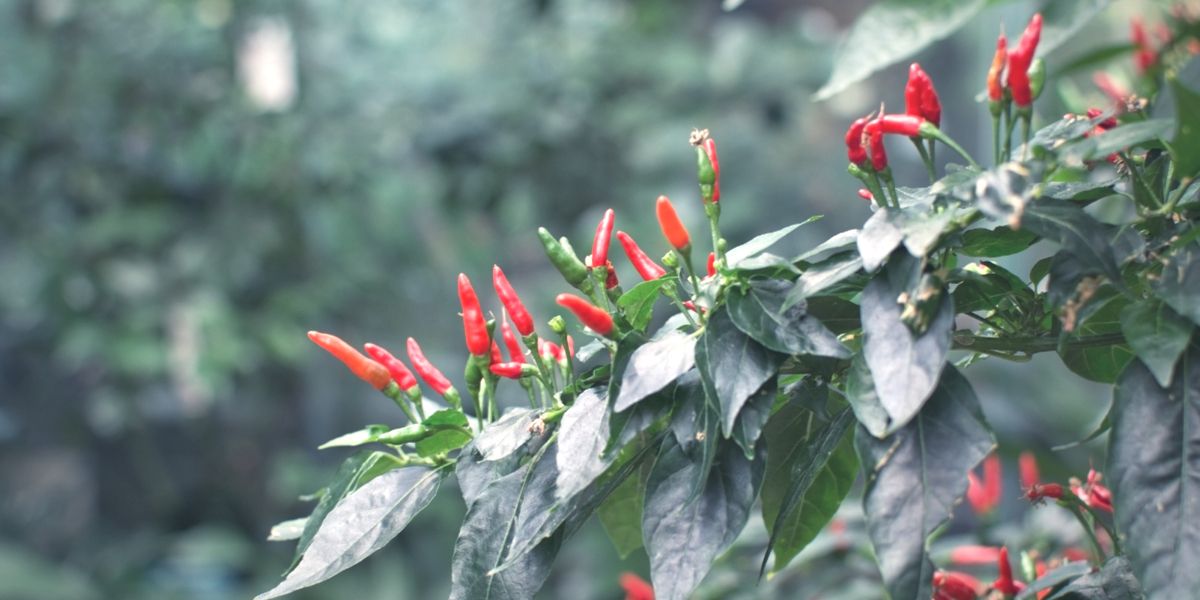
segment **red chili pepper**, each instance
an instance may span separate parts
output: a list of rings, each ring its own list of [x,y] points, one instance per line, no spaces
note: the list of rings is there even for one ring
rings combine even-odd
[[[311,341],[331,354],[345,365],[352,373],[378,390],[383,390],[392,381],[392,377],[384,366],[372,360],[359,352],[343,340],[333,335],[315,331],[309,331],[307,335]]]
[[[710,252],[707,259],[706,270],[708,277],[712,277],[717,274],[716,265],[716,257],[714,252]]]
[[[878,118],[867,124],[866,131],[870,152],[871,166],[876,171],[881,171],[887,168],[888,165],[886,151],[883,139],[884,132]]]
[[[668,242],[676,249],[684,253],[690,252],[690,235],[680,220],[668,197],[662,194],[656,201],[656,214],[661,229]]]
[[[936,126],[940,124],[941,107],[936,91],[928,74],[921,68],[919,64],[914,62],[910,65],[909,78],[905,88],[906,114],[921,117],[931,122]]]
[[[1018,594],[1025,586],[1021,582],[1014,580],[1011,567],[1009,560],[1007,548],[1002,546],[998,558],[999,577],[993,582],[993,588],[998,591],[1007,596],[1012,596]]]
[[[556,343],[551,341],[539,339],[539,355],[544,359],[565,360],[566,356],[562,348]]]
[[[863,117],[854,121],[847,130],[845,137],[845,141],[847,148],[848,161],[861,167],[867,166],[868,154],[864,145],[864,131],[869,122],[869,118]]]
[[[516,336],[506,320],[501,323],[501,335],[509,355],[510,361],[521,363],[525,362],[523,348],[517,339]]]
[[[1117,82],[1105,72],[1101,71],[1097,71],[1093,73],[1093,83],[1119,108],[1124,108],[1127,99],[1132,95],[1130,91]]]
[[[991,512],[999,503],[1002,491],[1001,484],[1000,462],[998,457],[992,454],[985,459],[983,465],[984,474],[982,482],[973,472],[968,472],[968,481],[967,500],[976,514],[984,515]]]
[[[482,356],[488,354],[490,339],[485,319],[476,294],[469,280],[465,274],[459,273],[458,278],[458,293],[461,305],[466,345],[469,352],[475,356]]]
[[[863,200],[872,201],[873,197],[872,193],[868,190],[864,188],[859,188],[857,192],[858,196]]]
[[[618,286],[619,286],[619,280],[615,270],[615,266],[610,259],[606,264],[606,289],[610,290]]]
[[[690,300],[682,301],[682,306],[686,309],[698,313],[704,313],[707,311],[702,307],[698,307],[694,302]]]
[[[380,346],[368,342],[364,348],[368,355],[387,369],[393,381],[403,390],[407,393],[417,387],[418,383],[414,375],[402,361]]]
[[[1101,483],[1102,475],[1094,469],[1090,469],[1088,475],[1086,484],[1082,489],[1080,497],[1087,505],[1093,508],[1111,513],[1113,512],[1111,492],[1108,488]]]
[[[408,356],[418,375],[439,395],[445,395],[452,387],[451,383],[440,370],[435,367],[425,356],[416,340],[410,337],[407,341],[407,350]]]
[[[1032,452],[1025,451],[1020,454],[1018,461],[1020,483],[1023,490],[1029,489],[1036,485],[1040,480],[1039,471],[1036,458]]]
[[[606,265],[608,261],[608,255],[615,218],[615,212],[610,207],[604,214],[597,227],[594,237],[591,255],[593,265]]]
[[[564,293],[556,296],[556,302],[573,313],[584,325],[601,335],[608,336],[612,333],[614,324],[612,316],[607,312],[578,296]]]
[[[959,572],[939,571],[934,573],[932,580],[933,588],[933,600],[975,600],[978,596],[982,586],[978,580],[968,574]]]
[[[868,135],[872,126],[877,127],[883,134],[894,135],[901,135],[909,137],[917,137],[921,135],[920,129],[927,119],[919,115],[903,114],[886,114],[878,117],[868,125]]]
[[[1004,69],[1007,59],[1007,40],[1002,33],[998,38],[995,53],[987,74],[987,81],[988,97],[991,102],[999,102],[1003,99],[1004,83],[1003,79]]]
[[[489,360],[489,364],[495,364],[503,362],[503,357],[499,345],[494,341],[492,341],[490,347]]]
[[[1051,483],[1045,484],[1036,484],[1027,490],[1024,497],[1033,503],[1037,503],[1047,498],[1057,500],[1061,499],[1063,495],[1063,487],[1059,484]]]
[[[642,278],[647,281],[657,279],[666,274],[666,271],[643,252],[631,236],[622,231],[618,231],[616,235],[622,246],[629,260]]]
[[[719,202],[720,196],[720,167],[715,142],[711,137],[705,139],[702,146],[711,164],[714,174],[713,192],[712,199],[714,203]]]
[[[1135,65],[1139,74],[1143,74],[1152,68],[1157,61],[1157,55],[1150,44],[1149,39],[1146,33],[1143,21],[1140,17],[1134,17],[1131,21],[1131,40],[1135,48],[1134,57]]]
[[[516,328],[524,337],[534,333],[534,324],[533,320],[502,270],[497,264],[493,266],[493,282],[496,293]]]
[[[957,565],[979,565],[994,564],[999,560],[1000,554],[1000,548],[988,546],[971,545],[957,547],[951,550],[949,558],[950,562]]]
[[[1119,124],[1115,118],[1110,116],[1104,120],[1097,123],[1097,127],[1106,130],[1116,127]],[[1103,112],[1101,109],[1093,107],[1088,109],[1086,112],[1086,116],[1090,119],[1095,119],[1101,116]]]
[[[511,379],[519,379],[523,376],[524,364],[520,362],[492,363],[489,368],[492,373],[499,376]]]
[[[1008,57],[1008,82],[1014,101],[1018,107],[1029,107],[1032,103],[1032,94],[1028,72],[1033,60],[1037,45],[1039,41],[1042,27],[1042,17],[1040,13],[1035,13],[1018,41],[1016,48],[1010,51]]]
[[[1039,560],[1035,562],[1035,574],[1037,579],[1039,579],[1045,575],[1048,570],[1048,565],[1043,561]],[[1048,596],[1051,591],[1050,588],[1037,592],[1037,600],[1042,600]]]
[[[619,582],[626,595],[624,600],[655,600],[654,591],[650,584],[635,574],[626,572],[620,575]]]
[[[575,344],[574,340],[572,336],[568,334],[566,339],[567,343],[567,353],[572,359],[575,355]],[[564,360],[568,357],[566,354],[562,354],[560,346],[560,352],[558,356],[558,360]]]

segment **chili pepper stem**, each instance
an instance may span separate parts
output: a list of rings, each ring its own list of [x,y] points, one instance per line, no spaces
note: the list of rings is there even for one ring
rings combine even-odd
[[[977,169],[981,169],[981,167],[958,143],[937,127],[927,122],[921,126],[922,137],[939,141],[948,146],[966,160],[970,166]]]
[[[930,156],[926,149],[922,140],[918,137],[909,138],[917,149],[925,165],[931,184],[936,181],[936,175],[934,165]]]
[[[1011,145],[1012,137],[1015,127],[1015,121],[1012,116],[1011,107],[1010,103],[1006,103],[1004,109],[1005,126],[1004,143],[1004,151],[1003,158],[1005,162],[1010,161],[1012,154]]]
[[[993,114],[992,117],[993,144],[994,158],[995,163],[998,164],[1001,162],[1001,145],[1000,132],[1001,122],[999,114]]]
[[[564,379],[563,388],[569,387],[573,383],[574,363],[574,356],[570,349],[571,345],[568,334],[564,331],[560,336],[559,342],[563,352],[566,357],[566,367],[563,371]]]
[[[417,419],[412,410],[408,405],[408,398],[395,382],[391,382],[381,391],[387,396],[400,408],[411,423],[419,423],[422,421]]]
[[[677,289],[674,283],[669,283],[660,290],[680,311],[693,329],[694,330],[699,329],[699,325],[692,317],[689,310],[683,304],[678,296]]]
[[[1098,563],[1103,563],[1106,559],[1106,555],[1095,534],[1093,526],[1085,516],[1076,503],[1071,502],[1064,505],[1072,513],[1079,522],[1087,535],[1089,542],[1092,546],[1098,559]]]
[[[486,389],[492,385],[489,377],[485,377],[481,380],[479,393],[473,397],[473,401],[478,429],[481,433],[484,429],[484,398],[487,392]]]
[[[692,264],[690,251],[683,254],[683,264],[687,272],[692,288],[692,293],[693,297],[698,297],[700,289],[699,283],[699,279]],[[699,316],[701,323],[704,323],[705,318],[702,312],[697,316]]]
[[[1027,158],[1031,127],[1032,113],[1029,109],[1020,111],[1022,130],[1022,137],[1023,141],[1022,150],[1022,161]]]
[[[1117,532],[1112,528],[1102,519],[1097,511],[1089,505],[1085,503],[1080,503],[1079,506],[1088,511],[1093,522],[1103,528],[1109,536],[1113,544],[1113,551],[1114,555],[1123,555],[1123,550]]]
[[[883,193],[878,181],[878,179],[869,174],[857,165],[851,163],[848,167],[848,172],[860,180],[866,188],[870,191],[875,202],[878,206],[882,207],[886,205],[887,200]]]
[[[933,140],[927,140],[931,164],[936,165],[936,145]]]
[[[725,259],[724,255],[724,251],[720,246],[719,241],[721,238],[719,228],[720,206],[718,202],[705,202],[704,205],[705,212],[709,222],[714,252],[718,262],[723,264]]]

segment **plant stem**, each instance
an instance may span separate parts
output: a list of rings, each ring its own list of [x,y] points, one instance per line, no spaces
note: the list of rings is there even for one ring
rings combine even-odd
[[[946,134],[939,129],[932,134],[933,139],[941,142],[949,147],[957,153],[968,162],[971,167],[978,169],[983,169],[961,146]]]
[[[1022,352],[1029,354],[1058,350],[1059,345],[1057,336],[1000,337],[978,336],[970,334],[956,334],[953,341],[953,349],[986,352],[996,351],[1005,352]],[[1124,336],[1119,333],[1079,337],[1065,343],[1064,347],[1079,348],[1114,345],[1124,343]]]
[[[916,147],[925,165],[931,184],[936,181],[936,175],[934,165],[930,156],[926,149],[922,140],[918,137],[909,138]]]
[[[1077,506],[1071,505],[1065,506],[1077,519],[1086,533],[1090,543],[1093,547],[1101,565],[1106,559],[1106,555],[1103,549],[1095,535],[1093,524],[1089,523]]]

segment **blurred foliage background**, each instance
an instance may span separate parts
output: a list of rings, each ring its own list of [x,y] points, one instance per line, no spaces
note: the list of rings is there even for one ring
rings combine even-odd
[[[688,135],[693,126],[711,129],[721,148],[725,234],[733,243],[818,213],[828,215],[790,240],[796,250],[861,223],[868,214],[845,170],[841,138],[846,122],[885,101],[900,106],[904,69],[895,67],[823,104],[808,100],[827,75],[832,44],[867,2],[752,0],[730,13],[714,1],[503,0],[499,2],[322,0],[10,0],[0,13],[0,599],[243,599],[270,587],[290,560],[292,545],[264,542],[271,524],[308,512],[297,497],[320,488],[344,453],[314,451],[319,443],[368,422],[399,422],[389,404],[304,340],[308,328],[396,347],[412,335],[452,374],[463,359],[452,276],[462,270],[484,285],[492,262],[500,262],[542,322],[552,314],[552,296],[564,287],[545,261],[533,232],[540,224],[585,246],[603,208],[616,207],[618,223],[654,255],[666,250],[650,214],[654,197],[668,193],[697,227],[702,220]],[[1051,354],[1033,367],[984,364],[971,371],[1006,455],[1072,441],[1101,420],[1109,393],[1065,372]],[[446,595],[450,552],[463,506],[446,492],[391,547],[352,571],[296,598],[428,598]],[[1000,19],[1016,32],[1033,7],[1012,2],[986,11],[961,33],[920,56],[947,105],[945,128],[982,151],[990,125],[976,101]],[[617,573],[645,570],[644,555],[619,560],[596,525],[566,545],[545,597],[618,598]],[[734,554],[734,569],[713,575],[715,597],[727,595],[758,561]],[[1052,458],[1077,471],[1098,455],[1086,448]],[[896,151],[901,179],[921,180],[917,157]],[[1040,107],[1052,119],[1070,107],[1051,98]],[[745,577],[742,596],[761,595]],[[637,277],[621,260],[622,278]]]

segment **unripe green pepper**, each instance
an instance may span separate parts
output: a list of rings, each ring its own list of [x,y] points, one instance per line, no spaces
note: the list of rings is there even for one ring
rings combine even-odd
[[[1035,58],[1032,62],[1027,72],[1030,86],[1030,94],[1035,101],[1040,95],[1044,87],[1046,75],[1045,61],[1040,58]]]
[[[566,325],[565,320],[561,315],[557,315],[550,319],[548,325],[554,333],[558,335],[563,335],[566,331]]]
[[[588,278],[588,269],[571,251],[566,248],[543,227],[538,229],[538,235],[546,253],[551,262],[569,284],[586,291],[590,290],[592,285]]]

